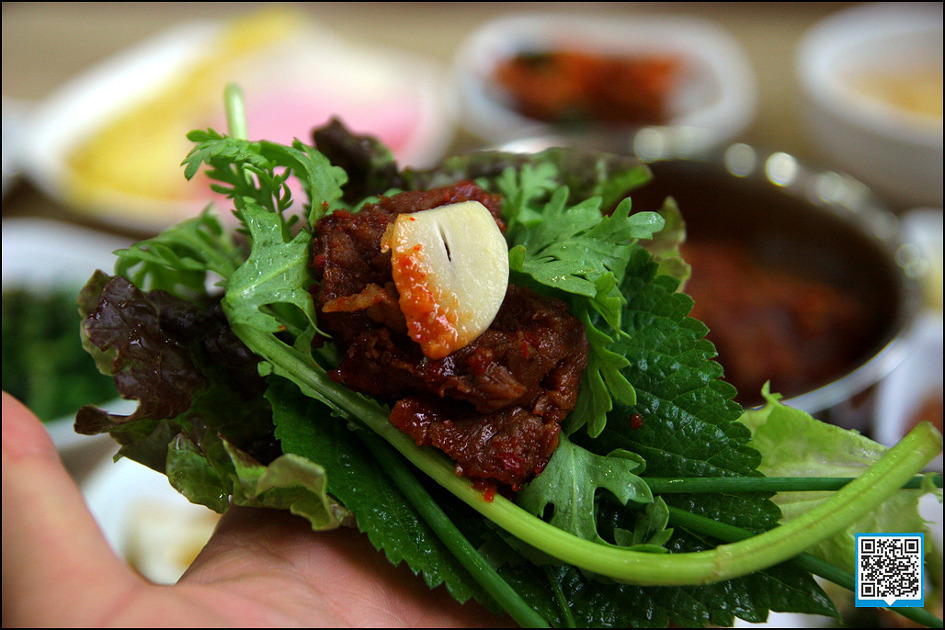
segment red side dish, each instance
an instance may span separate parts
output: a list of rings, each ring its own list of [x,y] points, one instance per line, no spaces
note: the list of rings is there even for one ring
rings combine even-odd
[[[494,79],[507,93],[522,114],[548,123],[572,123],[591,122],[631,126],[666,123],[670,116],[668,105],[676,84],[681,64],[676,57],[667,55],[631,56],[598,55],[574,50],[557,50],[537,53],[521,53],[500,62],[494,70]]]

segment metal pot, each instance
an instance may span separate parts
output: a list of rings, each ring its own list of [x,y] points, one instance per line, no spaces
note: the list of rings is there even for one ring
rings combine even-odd
[[[735,144],[709,159],[670,159],[651,162],[655,180],[631,195],[635,210],[657,209],[667,195],[676,199],[687,225],[687,240],[696,243],[711,241],[743,244],[762,265],[775,271],[826,283],[834,294],[850,296],[852,312],[863,329],[843,364],[797,391],[782,391],[787,404],[844,427],[867,431],[875,402],[874,387],[904,358],[906,337],[916,321],[922,300],[909,252],[901,239],[898,219],[877,196],[855,179],[835,172],[820,171],[784,153],[759,151],[744,144]],[[841,325],[826,333],[826,342],[839,340],[848,331]],[[743,353],[765,352],[747,342],[737,349]],[[778,382],[772,382],[772,391],[778,391]]]

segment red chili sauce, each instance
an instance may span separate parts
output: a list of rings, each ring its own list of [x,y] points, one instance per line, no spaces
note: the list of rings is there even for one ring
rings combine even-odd
[[[829,382],[849,370],[870,343],[871,327],[862,304],[854,295],[824,280],[802,276],[761,264],[744,244],[729,241],[707,240],[685,243],[681,252],[694,271],[684,290],[696,300],[692,315],[709,326],[708,339],[714,343],[725,371],[725,379],[738,389],[738,403],[749,406],[763,403],[760,393],[765,381],[771,381],[771,391],[790,397],[804,393]]]

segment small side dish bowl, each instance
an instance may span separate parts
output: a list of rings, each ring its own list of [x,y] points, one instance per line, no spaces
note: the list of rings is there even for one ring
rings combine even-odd
[[[816,25],[802,38],[795,61],[811,136],[820,149],[827,164],[847,171],[903,207],[943,205],[943,11],[941,3],[880,3],[861,6],[835,14]]]
[[[688,155],[726,144],[751,123],[756,109],[755,79],[748,61],[736,43],[715,24],[693,18],[669,16],[584,16],[537,13],[523,13],[500,18],[484,25],[462,44],[453,64],[459,91],[458,107],[467,130],[494,146],[525,137],[557,135],[561,143],[624,154]],[[644,118],[636,125],[627,114],[622,121],[601,122],[599,109],[578,121],[552,122],[523,113],[520,101],[497,78],[497,69],[511,60],[524,59],[525,67],[561,53],[581,57],[584,64],[610,64],[606,81],[611,87],[616,83],[661,75],[649,84],[660,103],[662,121]],[[548,100],[586,98],[584,82],[566,87],[554,80],[556,93]],[[613,96],[626,106],[630,89]],[[572,78],[585,71],[572,68],[568,72]],[[628,64],[637,70],[620,70]],[[670,64],[670,70],[655,67]]]

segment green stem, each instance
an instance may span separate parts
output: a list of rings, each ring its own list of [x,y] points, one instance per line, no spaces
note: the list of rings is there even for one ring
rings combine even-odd
[[[527,604],[521,597],[486,561],[456,527],[452,521],[426,491],[400,457],[375,435],[359,431],[358,436],[412,505],[454,556],[494,600],[522,627],[549,628],[547,621]]]
[[[673,524],[716,538],[725,542],[735,542],[751,538],[754,534],[748,530],[720,522],[673,507],[669,507],[670,519]],[[855,578],[854,574],[813,555],[805,552],[794,557],[791,562],[801,569],[825,579],[851,591],[855,591]],[[942,620],[923,608],[913,607],[888,608],[888,609],[922,625],[929,627],[942,627]]]
[[[861,476],[816,508],[791,522],[749,539],[703,552],[668,555],[657,555],[613,549],[574,537],[526,513],[510,502],[498,497],[488,506],[480,499],[469,504],[517,537],[570,564],[626,582],[647,585],[677,585],[709,583],[741,576],[787,560],[815,544],[843,530],[897,490],[908,479],[924,467],[941,448],[941,437],[929,424],[916,428],[884,457]],[[456,485],[455,481],[446,480],[447,487]]]
[[[850,483],[856,478],[820,477],[709,477],[703,478],[668,479],[662,478],[643,478],[654,494],[688,493],[776,492],[797,491],[836,491]],[[926,477],[917,475],[903,484],[902,489],[920,489]],[[940,489],[943,485],[943,476],[939,474],[931,476],[931,482]]]
[[[497,525],[523,541],[568,564],[624,582],[651,586],[703,584],[739,577],[784,561],[848,527],[896,491],[923,468],[941,450],[942,436],[927,422],[921,423],[862,475],[806,514],[772,530],[745,540],[702,552],[660,555],[613,548],[576,537],[532,515],[500,495],[488,500],[464,478],[456,475],[448,458],[427,448],[417,448],[411,438],[389,423],[385,410],[375,402],[331,381],[312,360],[274,337],[243,325],[233,325],[234,332],[256,353],[268,359],[274,370],[299,384],[305,393],[325,402],[346,415],[359,419],[440,485]]]
[[[227,116],[228,131],[230,137],[244,140],[248,139],[248,132],[243,95],[240,87],[234,83],[228,83],[224,89],[224,96],[225,108]]]

